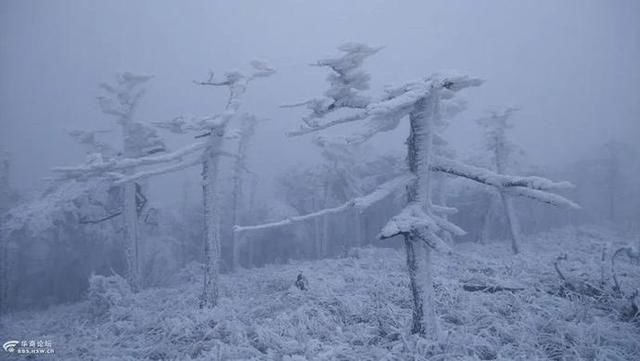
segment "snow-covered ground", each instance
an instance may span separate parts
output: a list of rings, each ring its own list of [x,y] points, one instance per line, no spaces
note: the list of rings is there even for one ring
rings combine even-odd
[[[201,292],[201,270],[195,264],[175,276],[175,287],[149,289],[132,296],[123,285],[105,285],[114,279],[95,278],[91,301],[51,308],[45,311],[16,313],[6,319],[7,333],[2,339],[51,339],[56,356],[44,355],[39,359],[120,361],[135,360],[474,360],[640,360],[640,320],[628,316],[630,301],[605,294],[573,292],[563,288],[553,262],[568,249],[567,259],[557,265],[565,277],[575,285],[586,282],[597,288],[604,277],[607,292],[611,289],[610,256],[615,249],[632,241],[602,228],[563,229],[524,238],[522,254],[514,256],[506,242],[457,245],[453,255],[437,254],[435,269],[437,312],[440,322],[441,341],[433,344],[409,334],[411,315],[410,295],[402,250],[375,248],[355,249],[345,258],[298,262],[242,271],[222,276],[220,305],[213,310],[198,309],[198,298]],[[623,292],[640,287],[640,266],[621,256],[617,266]],[[462,285],[515,287],[515,291],[486,292],[465,290]],[[309,290],[301,291],[293,285],[299,271],[308,279]],[[10,358],[23,359],[24,355],[14,355]],[[600,261],[605,246],[605,262]]]

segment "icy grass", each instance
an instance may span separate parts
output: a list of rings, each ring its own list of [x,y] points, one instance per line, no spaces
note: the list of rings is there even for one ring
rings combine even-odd
[[[568,276],[598,284],[601,278],[600,257],[604,244],[623,245],[624,241],[607,231],[569,228],[525,239],[522,255],[512,256],[506,242],[483,245],[468,244],[457,247],[457,255],[437,257],[435,273],[437,310],[442,338],[435,344],[409,334],[411,311],[402,251],[372,248],[353,250],[350,257],[270,266],[223,276],[221,304],[214,310],[199,310],[197,299],[201,290],[201,271],[193,264],[176,277],[177,287],[152,289],[133,296],[117,281],[95,278],[88,302],[73,305],[54,307],[45,312],[16,314],[9,319],[8,337],[20,340],[45,337],[52,340],[58,359],[112,361],[141,360],[463,360],[640,360],[640,327],[637,322],[624,322],[608,303],[580,295],[561,297],[552,293],[559,289],[560,282],[553,268],[553,261],[563,250],[573,249],[562,269]],[[464,291],[461,283],[523,287],[524,291],[488,293]],[[640,287],[639,266],[623,260],[621,264],[623,285]],[[292,285],[301,270],[308,279],[311,290],[300,291]]]

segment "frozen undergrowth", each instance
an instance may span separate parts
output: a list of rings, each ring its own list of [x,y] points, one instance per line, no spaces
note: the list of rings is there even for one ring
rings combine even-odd
[[[354,250],[351,257],[277,265],[222,276],[220,306],[213,310],[199,310],[197,297],[201,294],[201,272],[195,264],[176,276],[176,287],[147,290],[133,297],[117,283],[104,299],[93,294],[91,302],[55,307],[39,313],[17,313],[7,320],[9,337],[20,339],[50,337],[58,360],[281,360],[285,361],[324,360],[634,360],[640,359],[640,324],[620,320],[621,316],[609,301],[578,295],[558,295],[561,283],[553,267],[554,259],[568,248],[572,250],[561,267],[568,278],[599,284],[602,274],[600,259],[603,245],[610,242],[609,252],[625,241],[604,229],[565,229],[525,238],[521,255],[513,256],[506,242],[483,245],[467,244],[457,246],[455,255],[436,257],[436,299],[442,334],[441,341],[433,344],[408,334],[411,311],[402,251],[369,248]],[[640,266],[622,259],[619,269],[624,288],[640,287]],[[461,283],[525,288],[517,292],[466,292]],[[300,291],[292,285],[300,270],[309,279],[310,291]],[[108,286],[108,281],[97,279],[96,293]],[[607,269],[605,275],[610,285],[610,275]],[[112,304],[105,312],[105,304]]]

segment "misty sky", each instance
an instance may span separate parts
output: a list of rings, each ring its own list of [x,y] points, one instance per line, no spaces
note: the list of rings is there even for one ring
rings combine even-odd
[[[597,143],[612,138],[634,143],[640,134],[640,0],[587,1],[135,1],[40,1],[0,0],[0,146],[10,151],[15,158],[13,181],[22,190],[38,187],[52,166],[79,163],[84,157],[83,151],[66,134],[71,129],[116,129],[115,121],[101,114],[97,106],[98,82],[111,81],[116,71],[131,71],[155,75],[137,116],[146,121],[167,120],[181,114],[206,114],[220,111],[227,96],[223,89],[200,88],[191,81],[205,77],[210,69],[220,74],[229,69],[246,69],[251,59],[264,59],[278,69],[278,75],[251,84],[243,109],[269,119],[259,127],[251,156],[255,168],[267,179],[290,164],[319,157],[307,139],[287,139],[282,133],[296,126],[304,110],[281,109],[277,106],[319,96],[325,90],[325,69],[307,66],[317,59],[338,54],[335,47],[350,40],[386,48],[365,65],[373,76],[372,93],[378,93],[382,86],[420,78],[439,71],[454,69],[487,79],[486,85],[460,94],[469,101],[469,109],[456,118],[447,134],[461,156],[475,152],[481,138],[474,119],[493,107],[516,105],[523,109],[515,119],[514,140],[525,149],[532,163],[557,165],[581,156]],[[399,151],[407,132],[406,126],[389,134],[378,135],[370,144],[374,148]],[[172,147],[191,141],[188,137],[171,137]]]

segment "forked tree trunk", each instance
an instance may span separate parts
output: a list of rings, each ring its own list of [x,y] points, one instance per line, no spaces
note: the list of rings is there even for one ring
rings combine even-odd
[[[219,282],[220,256],[221,249],[220,242],[220,221],[221,199],[217,185],[218,161],[217,157],[214,153],[215,146],[210,146],[207,150],[204,156],[202,176],[203,180],[204,218],[204,231],[205,235],[204,246],[205,269],[204,278],[203,292],[200,305],[201,308],[214,308],[217,304],[219,292],[218,286]],[[212,144],[220,144],[220,139],[211,139]],[[211,137],[220,138],[215,135],[213,131]]]
[[[433,132],[432,122],[438,115],[438,106],[439,98],[436,89],[429,96],[417,101],[410,115],[410,134],[407,143],[407,159],[410,172],[416,176],[416,180],[408,191],[408,204],[419,204],[427,215],[431,215],[430,182],[430,166],[432,154]],[[418,229],[405,236],[406,261],[410,280],[411,295],[413,300],[413,313],[412,332],[433,340],[438,338],[438,327],[435,313],[434,294],[432,275],[431,251],[423,240],[427,236]]]

